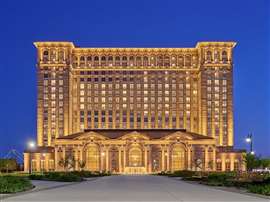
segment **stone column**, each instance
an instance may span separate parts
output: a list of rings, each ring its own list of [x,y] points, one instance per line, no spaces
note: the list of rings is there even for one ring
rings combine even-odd
[[[62,147],[62,157],[64,161],[66,157],[65,148],[65,147]]]
[[[75,151],[75,158],[74,156],[75,162],[75,170],[78,170],[79,166],[78,167],[79,156],[78,152],[79,154],[78,149],[76,146]]]
[[[165,171],[165,153],[164,148],[162,145],[161,158],[161,164],[162,166],[161,167],[162,171]]]
[[[168,171],[172,170],[170,168],[170,149],[168,144],[167,149],[167,166],[166,170]]]
[[[213,153],[213,170],[216,171],[216,148],[214,145],[212,149]]]
[[[221,154],[221,159],[222,171],[225,171],[226,169],[225,162],[226,164],[226,159],[224,154],[225,153]]]
[[[145,147],[144,145],[144,158],[145,162],[144,162],[146,173],[148,170],[148,164],[147,151],[148,150],[146,145]]]
[[[233,171],[234,169],[234,165],[235,157],[232,155],[230,155],[230,171]]]
[[[45,171],[49,171],[49,155],[51,154],[47,153],[46,153],[44,158],[45,160]]]
[[[205,146],[204,149],[204,158],[205,156],[204,163],[204,170],[206,171],[208,168],[209,157],[208,154],[208,146]]]
[[[33,160],[34,158],[36,161],[36,171],[39,172],[41,171],[41,153],[35,153],[34,156]]]
[[[103,171],[104,169],[104,154],[105,156],[103,148],[101,145],[100,150],[100,171]]]
[[[126,164],[126,146],[124,146],[123,151],[124,158],[123,159],[123,172],[125,172]]]
[[[59,162],[58,157],[58,147],[55,147],[55,155],[54,162],[55,166],[54,170],[57,171],[58,171],[58,160]]]
[[[151,148],[150,145],[148,150],[149,156],[149,173],[152,173],[152,155]]]
[[[190,170],[191,170],[191,145],[188,145],[187,148],[187,169]]]
[[[106,150],[106,170],[108,173],[109,170],[109,166],[110,168],[109,163],[109,148],[107,145]]]
[[[118,155],[119,169],[119,173],[123,172],[122,171],[122,149],[119,145],[118,150]]]

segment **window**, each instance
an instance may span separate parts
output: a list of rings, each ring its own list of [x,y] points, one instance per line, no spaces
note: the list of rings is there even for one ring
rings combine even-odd
[[[214,53],[214,58],[215,62],[219,61],[220,60],[219,53],[220,52],[216,51]]]
[[[43,53],[43,61],[45,62],[49,60],[49,53],[46,49]]]
[[[148,66],[148,57],[144,57],[143,60],[143,66]]]
[[[187,67],[191,66],[191,56],[189,55],[188,54],[185,58],[185,66],[189,66]]]
[[[209,62],[213,61],[212,60],[212,55],[211,51],[207,51],[206,61]]]
[[[96,56],[94,58],[94,66],[99,66],[99,58],[100,57]]]
[[[222,53],[222,61],[225,63],[227,63],[228,59],[227,53],[228,52],[224,51]]]

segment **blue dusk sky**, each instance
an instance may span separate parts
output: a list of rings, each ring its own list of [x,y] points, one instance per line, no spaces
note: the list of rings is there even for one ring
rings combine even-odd
[[[0,81],[1,95],[0,104],[1,108],[0,121],[0,157],[4,156],[9,149],[16,149],[22,152],[25,147],[27,140],[36,138],[36,50],[32,42],[39,41],[73,41],[77,46],[86,47],[194,47],[198,41],[236,41],[237,45],[234,50],[234,108],[235,144],[236,148],[248,149],[244,140],[246,135],[251,131],[254,136],[254,149],[256,153],[270,157],[270,69],[269,65],[270,7],[268,0],[196,0],[138,0],[134,1],[126,0],[87,0],[83,1],[53,0],[7,0],[0,3],[0,23],[1,27],[0,36],[1,43],[0,54]]]

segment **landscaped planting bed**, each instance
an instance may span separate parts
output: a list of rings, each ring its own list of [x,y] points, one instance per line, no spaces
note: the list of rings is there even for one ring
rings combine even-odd
[[[8,175],[4,176],[0,176],[0,193],[4,194],[7,193],[13,193],[25,191],[33,188],[34,187],[31,183],[29,179],[25,177],[15,176],[11,176]]]
[[[46,180],[51,181],[68,182],[78,182],[83,181],[83,178],[70,172],[47,172],[49,173],[39,174],[35,174],[29,175],[29,179],[34,180]]]
[[[84,178],[98,177],[107,176],[111,174],[107,172],[99,172],[81,171],[72,171],[68,172],[68,171],[66,172],[48,172],[41,174],[35,174],[29,175],[29,178],[32,180],[46,180],[50,181],[69,182],[78,182],[83,181]]]

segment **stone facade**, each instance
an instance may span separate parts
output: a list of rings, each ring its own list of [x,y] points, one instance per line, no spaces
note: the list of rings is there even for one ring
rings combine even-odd
[[[232,72],[233,66],[232,53],[235,42],[199,42],[195,48],[80,48],[69,42],[36,42],[37,54],[38,99],[37,104],[37,138],[38,146],[34,151],[25,151],[25,170],[29,170],[29,164],[33,170],[64,170],[58,162],[67,158],[74,163],[71,169],[79,170],[83,163],[87,170],[108,171],[119,173],[147,173],[188,169],[197,170],[244,170],[242,157],[243,151],[233,151],[233,105]]]

